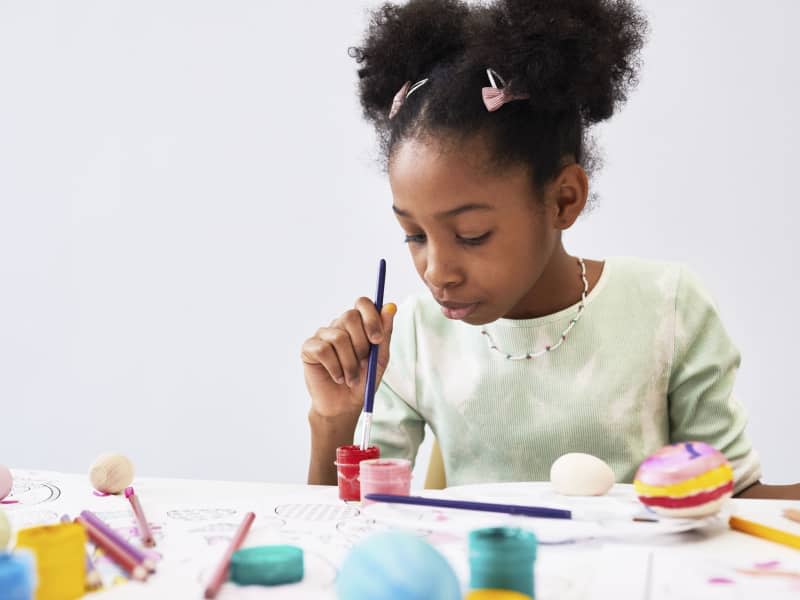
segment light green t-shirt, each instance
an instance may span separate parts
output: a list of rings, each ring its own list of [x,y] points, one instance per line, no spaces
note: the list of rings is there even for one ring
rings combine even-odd
[[[376,393],[371,440],[381,447],[382,456],[415,459],[427,422],[440,443],[448,485],[483,482],[548,480],[551,464],[566,452],[585,452],[600,457],[611,466],[618,482],[631,482],[641,461],[659,448],[673,442],[695,440],[710,443],[724,453],[734,466],[737,492],[760,478],[760,463],[745,433],[746,414],[732,393],[740,355],[725,331],[714,303],[693,274],[681,265],[628,258],[607,259],[599,280],[588,296],[584,313],[563,344],[552,352],[531,360],[511,361],[490,349],[479,327],[446,318],[430,295],[413,297],[398,308],[392,339],[390,364]],[[577,311],[577,304],[549,316],[520,320],[501,319],[486,326],[498,347],[511,354],[533,352],[556,342]]]

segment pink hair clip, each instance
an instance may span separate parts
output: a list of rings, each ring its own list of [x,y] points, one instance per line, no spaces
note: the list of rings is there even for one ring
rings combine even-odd
[[[482,93],[483,101],[488,111],[493,112],[499,109],[507,102],[531,98],[529,94],[511,94],[504,80],[497,72],[490,68],[486,70],[491,86],[492,87],[482,87]],[[495,81],[495,76],[502,86],[498,87]]]
[[[411,81],[406,81],[394,96],[388,118],[391,119],[395,116],[402,106],[407,98],[415,91],[424,85],[428,81],[428,77],[411,85]]]

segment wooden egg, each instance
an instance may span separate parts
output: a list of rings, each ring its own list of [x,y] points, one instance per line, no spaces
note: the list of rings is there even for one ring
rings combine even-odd
[[[664,447],[642,462],[635,475],[634,486],[641,502],[656,512],[669,517],[702,517],[716,514],[733,493],[733,469],[723,454],[708,444],[701,442],[681,442]]]
[[[554,489],[558,494],[573,496],[597,496],[606,494],[611,488],[615,481],[615,476],[609,465],[601,459],[587,453],[568,453],[558,458],[551,466],[550,479]]]
[[[93,487],[100,492],[111,494],[117,494],[121,492],[132,483],[134,476],[134,469],[133,465],[129,459],[123,455],[119,454],[103,454],[96,459],[90,468],[89,473],[89,477]]]

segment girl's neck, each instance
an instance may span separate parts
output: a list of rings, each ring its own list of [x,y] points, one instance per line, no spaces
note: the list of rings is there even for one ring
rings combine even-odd
[[[555,313],[573,305],[580,300],[583,289],[583,284],[580,274],[580,266],[577,258],[568,254],[561,243],[559,243],[540,278],[526,296],[505,318],[516,319],[524,319],[540,317]],[[603,268],[603,263],[598,261],[586,260],[586,274],[589,285],[589,292],[593,289],[599,278]]]

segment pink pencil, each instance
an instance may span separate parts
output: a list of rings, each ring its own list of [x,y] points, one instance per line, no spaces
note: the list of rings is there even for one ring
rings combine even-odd
[[[144,545],[148,547],[152,547],[155,546],[155,542],[152,532],[145,516],[137,495],[136,495],[133,487],[131,485],[125,489],[125,497],[129,500],[134,514],[137,521],[140,537]]]
[[[211,599],[215,597],[223,583],[227,579],[229,566],[232,556],[239,548],[243,542],[255,517],[254,512],[248,512],[236,532],[230,544],[217,567],[205,590],[204,598]]]

